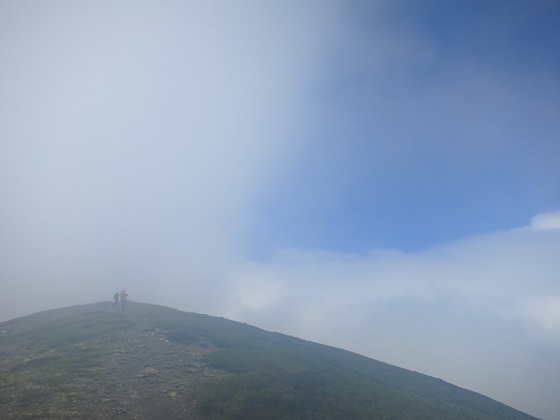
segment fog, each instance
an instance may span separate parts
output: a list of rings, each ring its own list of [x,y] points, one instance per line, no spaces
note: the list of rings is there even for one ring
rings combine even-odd
[[[441,50],[398,20],[386,1],[352,7],[336,1],[260,2],[97,1],[92,3],[53,1],[3,1],[0,11],[0,321],[51,308],[109,300],[117,289],[126,288],[130,299],[229,318],[349,350],[450,381],[548,420],[559,417],[560,353],[560,224],[558,116],[558,75],[536,58],[527,67],[503,70],[507,66]]]
[[[132,298],[167,303],[213,312],[220,307],[221,279],[237,256],[234,242],[249,216],[247,204],[298,140],[292,131],[302,126],[303,95],[313,67],[320,65],[321,47],[328,35],[329,9],[325,2],[319,17],[313,4],[265,6],[251,3],[227,6],[223,4],[124,2],[115,8],[110,1],[85,6],[65,2],[33,3],[33,7],[9,2],[3,5],[1,49],[4,63],[2,67],[1,164],[3,277],[10,286],[3,294],[2,318],[52,306],[105,298],[114,289],[129,286]],[[212,303],[200,298],[200,293],[213,295]],[[25,291],[25,304],[15,297]],[[311,12],[317,22],[309,25]]]

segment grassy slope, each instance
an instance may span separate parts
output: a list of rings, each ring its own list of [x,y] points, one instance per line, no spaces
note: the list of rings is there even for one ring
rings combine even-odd
[[[183,343],[203,338],[220,349],[206,358],[210,364],[235,374],[204,389],[201,408],[204,412],[222,418],[247,418],[248,412],[252,413],[252,418],[306,418],[311,416],[318,418],[481,418],[527,418],[531,417],[481,395],[455,386],[438,379],[396,367],[345,351],[266,331],[247,325],[223,319],[194,314],[166,312],[167,316],[158,321],[160,327],[168,330],[169,338]]]
[[[523,419],[531,417],[476,393],[465,390],[440,380],[399,368],[345,351],[266,331],[244,324],[210,316],[188,313],[154,305],[130,303],[125,313],[115,313],[110,304],[101,303],[48,311],[0,324],[0,329],[10,333],[0,335],[0,350],[16,347],[23,356],[3,374],[0,383],[0,404],[12,403],[21,394],[29,396],[30,377],[38,393],[30,398],[41,398],[41,377],[55,387],[57,379],[95,373],[104,360],[103,341],[115,339],[118,333],[139,325],[146,329],[157,328],[166,331],[168,339],[176,343],[203,343],[216,348],[206,359],[211,366],[230,372],[224,379],[215,379],[200,390],[199,409],[202,417],[221,419],[302,419],[319,418],[416,419],[420,418],[441,419],[487,419],[494,418]],[[98,344],[93,352],[91,346],[84,348],[79,344],[93,338]],[[73,398],[79,398],[80,389],[75,388]]]
[[[102,375],[102,366],[107,354],[105,343],[114,339],[117,333],[132,325],[133,321],[123,316],[116,317],[111,313],[98,311],[92,312],[75,307],[62,310],[44,312],[0,324],[0,407],[4,406],[21,407],[21,415],[17,418],[37,418],[23,411],[30,405],[45,407],[40,413],[45,418],[73,418],[75,413],[69,412],[66,408],[69,402],[85,398],[87,392],[84,383]],[[82,345],[89,340],[96,340],[97,345],[93,347]]]

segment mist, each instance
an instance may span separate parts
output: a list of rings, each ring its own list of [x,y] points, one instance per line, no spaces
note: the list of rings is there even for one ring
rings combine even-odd
[[[469,23],[445,8],[423,5],[437,15],[444,13],[470,36],[450,38],[447,32],[427,31],[402,4],[325,1],[263,3],[259,2],[98,1],[93,4],[56,1],[4,1],[0,10],[0,322],[50,308],[109,300],[115,291],[126,288],[130,299],[228,318],[342,348],[437,377],[484,394],[533,415],[551,419],[559,416],[560,292],[560,214],[559,82],[556,57],[547,43],[558,34],[527,36],[535,26],[545,30],[557,11],[553,4],[503,17],[493,9],[481,14],[471,40]],[[502,32],[527,35],[526,43],[496,35]],[[512,11],[525,11],[523,2],[515,2]]]
[[[129,287],[133,299],[166,303],[210,312],[222,306],[217,296],[215,304],[199,297],[222,289],[221,279],[236,258],[235,239],[247,222],[247,202],[266,182],[267,174],[287,156],[297,139],[292,132],[303,125],[300,114],[308,78],[320,61],[322,44],[329,31],[330,8],[326,2],[315,24],[309,24],[310,13],[317,17],[313,4],[265,6],[254,3],[235,5],[164,2],[160,4],[125,2],[114,8],[110,1],[88,6],[56,2],[34,4],[33,8],[11,2],[3,5],[2,68],[1,174],[2,266],[7,290],[3,291],[2,319],[57,305],[103,299],[114,289]],[[25,300],[16,298],[25,291]]]

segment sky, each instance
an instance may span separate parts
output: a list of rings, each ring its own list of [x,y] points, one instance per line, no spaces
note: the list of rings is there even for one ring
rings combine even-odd
[[[345,349],[450,381],[547,420],[560,417],[560,198],[560,4],[554,0],[390,1],[131,1],[2,0],[0,8],[0,322],[49,308],[109,300],[117,289],[126,288],[130,299],[228,318]]]

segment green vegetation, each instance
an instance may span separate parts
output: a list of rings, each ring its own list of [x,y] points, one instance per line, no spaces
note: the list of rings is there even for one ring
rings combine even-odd
[[[436,401],[426,400],[384,387],[354,375],[337,374],[327,370],[310,370],[288,371],[260,369],[248,373],[231,376],[221,381],[208,384],[201,392],[199,408],[203,416],[219,419],[309,419],[313,418],[328,419],[451,419],[482,419],[491,417],[478,414],[471,410]]]
[[[22,355],[4,367],[0,378],[0,404],[8,404],[18,407],[25,407],[32,404],[43,408],[27,415],[23,412],[19,418],[36,418],[36,416],[48,418],[74,418],[73,414],[64,410],[68,403],[84,398],[86,391],[84,385],[85,380],[99,377],[103,375],[102,363],[107,355],[107,348],[105,344],[116,333],[128,327],[134,323],[120,314],[101,312],[85,312],[66,317],[50,319],[47,315],[45,319],[33,318],[32,326],[25,329],[16,331],[0,343],[2,349],[7,349],[12,344],[17,344]]]
[[[15,338],[20,338],[26,341],[29,346],[37,346],[41,348],[52,348],[67,344],[76,343],[86,340],[102,336],[119,331],[122,331],[135,323],[121,314],[117,314],[102,312],[89,312],[87,313],[77,314],[71,317],[49,321],[44,323],[38,328],[29,330],[16,335]]]
[[[166,398],[157,402],[159,409],[182,396],[187,407],[195,398],[198,417],[218,420],[299,419],[527,419],[531,417],[483,396],[431,377],[399,368],[342,350],[263,330],[241,323],[204,315],[183,312],[159,306],[130,302],[125,312],[117,311],[111,304],[103,303],[61,309],[3,323],[0,338],[0,356],[10,354],[12,358],[4,358],[0,364],[0,417],[3,407],[11,414],[16,410],[18,418],[84,418],[92,413],[83,412],[83,407],[92,404],[89,392],[110,383],[124,383],[120,388],[128,393],[130,377],[148,364],[154,364],[151,373],[136,379],[150,384],[145,392],[157,391]],[[129,364],[120,377],[107,369],[122,364],[125,359]],[[103,407],[114,407],[105,418],[128,411],[105,401]],[[193,386],[191,394],[181,387],[187,380]],[[167,388],[170,378],[178,378],[174,388]],[[169,389],[175,390],[173,398],[168,397]],[[130,399],[129,394],[120,397]]]
[[[245,336],[245,341],[237,338],[218,351],[207,356],[208,362],[211,366],[235,373],[219,381],[210,382],[202,389],[199,400],[200,413],[204,416],[223,420],[260,419],[344,419],[348,418],[359,419],[485,419],[493,417],[451,403],[406,392],[395,387],[388,386],[375,378],[351,369],[331,359],[294,347],[282,346],[275,343],[264,344],[250,336]],[[292,339],[296,343],[301,340]]]
[[[158,326],[166,331],[169,339],[179,343],[205,342],[217,349],[204,358],[210,366],[231,373],[223,379],[210,381],[200,390],[199,409],[203,417],[223,420],[246,419],[339,419],[343,418],[366,419],[462,419],[527,418],[524,414],[475,393],[457,387],[440,380],[375,361],[355,354],[275,333],[271,333],[244,324],[202,315],[165,312],[169,316],[158,319]]]

